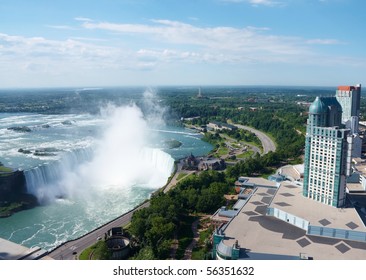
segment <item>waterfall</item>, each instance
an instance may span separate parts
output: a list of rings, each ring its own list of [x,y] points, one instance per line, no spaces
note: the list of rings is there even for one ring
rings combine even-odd
[[[67,152],[61,159],[46,163],[25,171],[24,171],[27,187],[27,191],[37,197],[40,203],[46,203],[50,202],[56,198],[67,197],[77,188],[81,188],[86,185],[97,187],[111,186],[129,188],[135,185],[139,185],[155,189],[165,185],[174,167],[174,159],[168,154],[161,150],[154,148],[143,148],[135,157],[134,162],[123,158],[119,158],[120,164],[116,169],[107,168],[113,173],[104,173],[100,168],[95,166],[95,159],[91,148],[85,148]],[[95,171],[99,168],[100,172]],[[85,193],[88,190],[84,188]]]
[[[61,184],[61,182],[66,174],[77,169],[79,165],[92,159],[93,152],[91,148],[84,148],[65,152],[62,156],[60,160],[56,160],[45,163],[24,171],[24,173],[26,180],[27,192],[36,196],[40,202],[47,202],[56,197],[62,197],[67,195],[66,190]]]
[[[94,143],[93,152],[89,149],[80,149],[66,154],[60,160],[36,167],[25,172],[28,190],[32,194],[36,195],[40,202],[47,202],[58,197],[67,197],[78,196],[86,199],[87,195],[101,194],[112,188],[117,191],[121,190],[128,191],[135,186],[139,186],[156,189],[165,185],[173,169],[174,161],[170,155],[158,149],[150,148],[153,136],[141,110],[134,105],[121,107],[108,106],[102,114],[106,120],[103,128],[103,132]]]
[[[142,150],[142,160],[146,160],[146,161],[151,163],[153,167],[163,174],[166,175],[170,176],[174,163],[174,159],[167,153],[159,149],[153,148],[146,148]]]
[[[167,153],[158,149],[154,148],[144,148],[141,152],[140,156],[142,162],[146,162],[148,166],[146,172],[152,171],[151,177],[147,183],[149,187],[156,188],[161,187],[166,184],[167,180],[171,174],[173,170],[174,164],[174,159]]]

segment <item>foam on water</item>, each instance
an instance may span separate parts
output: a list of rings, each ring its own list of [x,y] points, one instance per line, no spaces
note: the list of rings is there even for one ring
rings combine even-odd
[[[211,149],[210,145],[199,140],[199,136],[181,128],[151,129],[140,109],[133,105],[125,107],[108,106],[99,117],[85,114],[79,115],[0,114],[0,161],[12,162],[12,167],[17,168],[22,167],[26,172],[29,191],[37,195],[40,199],[48,203],[30,210],[20,212],[6,219],[0,219],[0,236],[29,247],[38,246],[47,250],[55,247],[61,243],[80,236],[130,210],[150,196],[151,192],[165,184],[172,171],[174,159],[181,158],[192,152],[196,155],[205,154]],[[43,157],[18,153],[19,148],[34,150],[41,148],[54,148],[59,150],[54,157]],[[171,150],[158,148],[165,138],[171,139],[172,135],[179,141],[183,143],[182,148]],[[10,126],[34,124],[38,128],[29,133],[20,133],[7,130]],[[66,120],[72,121],[72,125],[61,124]],[[42,128],[42,124],[49,124],[50,128]]]

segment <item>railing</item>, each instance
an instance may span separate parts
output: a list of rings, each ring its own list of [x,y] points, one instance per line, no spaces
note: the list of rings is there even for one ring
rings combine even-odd
[[[309,222],[306,220],[278,209],[276,208],[267,207],[267,215],[269,216],[273,216],[277,218],[295,226],[302,229],[307,230],[309,225]]]
[[[308,229],[307,234],[312,235],[316,235],[326,237],[336,238],[350,240],[357,241],[366,242],[366,232],[362,232],[358,231],[341,229],[322,227],[318,226],[313,226],[309,225]]]

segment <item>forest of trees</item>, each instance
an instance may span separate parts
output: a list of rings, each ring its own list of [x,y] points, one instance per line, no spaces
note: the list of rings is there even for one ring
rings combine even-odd
[[[136,212],[133,216],[129,230],[142,248],[135,257],[137,259],[164,259],[169,257],[171,243],[175,233],[180,230],[181,222],[188,215],[194,213],[213,213],[220,207],[225,204],[224,194],[234,191],[227,179],[226,174],[214,171],[206,171],[196,175],[192,175],[178,183],[176,187],[167,193],[160,193],[152,197],[150,206]]]

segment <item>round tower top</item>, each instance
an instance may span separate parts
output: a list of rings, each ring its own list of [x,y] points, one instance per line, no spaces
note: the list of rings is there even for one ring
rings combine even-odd
[[[309,109],[309,113],[312,114],[326,114],[328,112],[328,108],[322,101],[319,97],[316,97],[315,101],[310,105]]]

